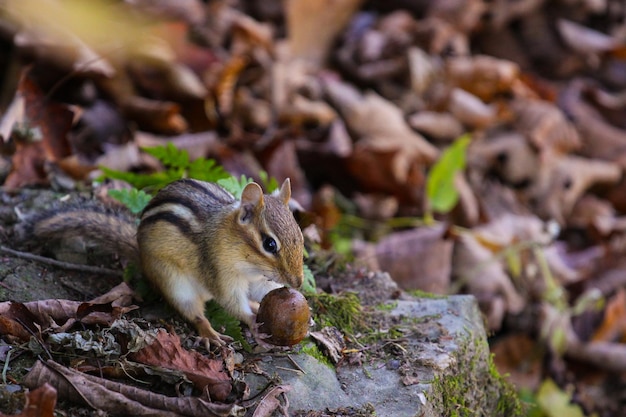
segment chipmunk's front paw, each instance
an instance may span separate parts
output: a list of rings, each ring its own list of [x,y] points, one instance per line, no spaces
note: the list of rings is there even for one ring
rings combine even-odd
[[[202,342],[205,344],[207,351],[211,351],[211,346],[222,347],[234,341],[232,337],[222,334],[214,330],[210,324],[207,319],[206,321],[199,321],[197,324],[197,329]]]

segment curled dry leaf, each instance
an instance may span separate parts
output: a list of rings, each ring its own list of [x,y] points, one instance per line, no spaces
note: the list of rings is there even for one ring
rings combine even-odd
[[[620,160],[620,165],[625,167],[626,163],[623,156],[626,146],[626,132],[608,123],[594,107],[583,99],[583,94],[586,86],[582,79],[571,83],[564,91],[562,101],[562,106],[565,112],[572,118],[575,125],[579,130],[583,145],[581,152],[584,156],[614,161]]]
[[[24,109],[21,120],[14,120],[11,128],[15,131],[23,130],[20,140],[16,140],[16,150],[12,157],[13,168],[4,184],[10,189],[17,188],[27,185],[38,185],[47,184],[48,180],[45,165],[46,161],[56,161],[70,154],[70,145],[67,139],[68,133],[72,125],[74,114],[67,105],[48,99],[33,77],[29,69],[22,71],[16,95],[23,97]]]
[[[487,104],[476,96],[460,88],[454,88],[450,94],[447,110],[460,121],[466,125],[477,129],[484,128],[496,122],[498,115],[498,110],[496,106],[492,104]]]
[[[193,417],[227,417],[233,409],[235,405],[209,402],[196,397],[169,397],[131,386],[82,373],[49,360],[45,363],[41,361],[36,362],[24,379],[24,385],[33,388],[47,382],[57,389],[59,397],[64,400],[86,405],[96,410],[101,410],[108,413],[139,416],[146,415],[157,415],[165,417],[177,417],[181,415]]]
[[[536,182],[539,174],[541,161],[536,149],[531,146],[528,141],[522,134],[514,132],[502,132],[482,140],[472,141],[468,149],[468,165],[470,169],[479,171],[482,177],[490,174],[495,175],[505,184],[518,188],[526,187]]]
[[[572,123],[568,121],[563,112],[553,104],[543,100],[521,99],[517,99],[512,102],[510,106],[515,115],[514,126],[517,131],[527,137],[531,144],[542,151],[550,151],[558,153],[568,153],[579,150],[582,144],[579,134]]]
[[[607,303],[605,308],[603,320],[592,336],[592,341],[614,342],[618,341],[623,343],[626,338],[626,292],[622,286],[616,293]]]
[[[265,394],[258,404],[251,417],[268,417],[275,416],[276,412],[280,412],[284,417],[288,416],[289,402],[287,397],[285,394],[291,390],[291,386],[283,385],[279,385],[274,387],[267,392]],[[282,397],[284,404],[280,401]]]
[[[28,330],[28,334],[35,334],[42,330],[52,328],[58,331],[64,331],[70,327],[78,321],[87,324],[109,325],[123,314],[138,308],[131,304],[134,293],[127,284],[122,283],[107,293],[88,303],[66,300],[51,299],[25,303],[5,302],[0,303],[0,315],[3,319],[4,325],[12,325],[15,332],[7,330],[7,334],[12,334],[20,338],[25,335],[24,331]]]
[[[353,88],[345,84],[337,82],[326,82],[327,93],[340,110],[349,129],[359,137],[354,147],[354,151],[348,161],[349,170],[364,186],[373,191],[389,192],[405,200],[420,200],[418,189],[423,186],[425,167],[433,163],[439,154],[438,150],[408,126],[400,109],[392,103],[372,92],[363,96]]]
[[[490,329],[495,330],[499,329],[504,318],[504,311],[514,314],[519,313],[526,304],[526,300],[520,295],[506,272],[504,267],[495,256],[491,249],[483,245],[473,233],[463,233],[455,244],[452,259],[452,275],[464,285],[470,293],[477,297],[487,315],[487,322]],[[493,308],[502,305],[503,311],[499,308]]]
[[[320,348],[325,354],[334,364],[338,364],[343,357],[343,352],[346,347],[344,336],[336,327],[324,327],[319,331],[310,333],[311,338],[320,346]]]
[[[556,26],[565,44],[571,49],[581,54],[586,55],[598,54],[606,52],[617,46],[617,41],[612,37],[569,20],[563,19],[558,19]]]
[[[446,112],[442,113],[431,111],[420,111],[408,117],[408,122],[411,127],[428,136],[437,140],[451,141],[457,138],[463,134],[464,128],[457,118]]]
[[[136,122],[140,128],[153,132],[172,135],[183,133],[187,128],[187,122],[181,114],[179,104],[173,102],[159,101],[149,99],[138,96],[128,96],[120,104],[123,114],[128,118]]]
[[[363,1],[359,0],[343,0],[339,1],[323,0],[312,2],[305,0],[287,0],[285,6],[285,12],[287,23],[287,37],[291,54],[294,59],[304,59],[317,66],[321,66],[327,58],[331,47],[338,35],[344,28]],[[320,30],[321,26],[325,30]]]
[[[447,82],[460,88],[476,96],[484,101],[490,101],[497,95],[510,91],[514,82],[518,79],[520,72],[519,66],[513,62],[483,55],[477,55],[475,56],[463,56],[450,58],[445,61],[445,69],[447,77]]]
[[[424,94],[432,84],[441,68],[440,63],[421,49],[416,47],[410,47],[407,52],[411,83],[412,90],[417,94],[420,95]]]
[[[536,185],[528,191],[528,196],[534,203],[536,213],[545,218],[553,218],[561,224],[565,224],[565,219],[569,216],[575,204],[587,189],[596,184],[615,184],[621,179],[622,171],[618,164],[597,160],[593,160],[572,156],[566,156],[544,161],[545,166],[541,169],[541,174]]]

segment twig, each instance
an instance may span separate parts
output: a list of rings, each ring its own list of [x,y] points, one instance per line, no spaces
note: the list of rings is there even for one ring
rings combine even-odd
[[[5,362],[2,372],[2,380],[3,384],[7,385],[7,378],[6,380],[7,374],[7,372],[9,368],[10,358],[11,360],[11,355],[12,351],[10,350],[8,350],[6,355]]]
[[[47,257],[36,255],[31,253],[14,250],[4,246],[0,245],[0,252],[12,255],[19,258],[36,261],[42,263],[52,265],[63,269],[94,273],[102,275],[109,275],[123,277],[123,272],[116,270],[107,268],[76,264],[55,260]]]
[[[295,367],[301,372],[306,375],[306,373],[298,363],[293,359],[291,355],[287,354],[287,357],[291,362],[294,366]]]
[[[298,373],[300,373],[303,372],[297,369],[289,368],[280,366],[276,366],[276,369],[278,369],[291,372]]]

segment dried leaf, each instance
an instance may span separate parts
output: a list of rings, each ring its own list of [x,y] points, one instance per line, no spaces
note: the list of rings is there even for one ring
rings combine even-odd
[[[311,337],[325,354],[334,364],[338,364],[343,357],[343,352],[346,347],[344,336],[336,327],[323,327],[320,331],[314,332],[310,332]]]
[[[410,126],[428,136],[438,140],[443,140],[450,141],[462,135],[464,131],[464,128],[457,118],[448,113],[443,113],[428,111],[422,111],[412,115],[407,119]]]
[[[446,60],[445,67],[447,74],[449,83],[458,87],[476,96],[483,101],[490,101],[499,94],[510,91],[514,82],[518,79],[520,71],[519,67],[516,63],[506,60],[498,59],[484,55],[475,55],[473,56],[463,56],[450,58]]]
[[[257,406],[252,415],[252,417],[269,417],[274,416],[276,412],[280,412],[285,417],[289,416],[288,410],[289,406],[288,400],[285,394],[291,390],[291,386],[282,385],[274,387],[265,394]],[[280,401],[281,396],[285,402],[284,406]]]
[[[138,416],[150,416],[177,417],[181,415],[196,417],[226,417],[233,409],[233,405],[213,403],[194,397],[184,397],[176,398],[158,394],[131,386],[81,373],[63,366],[53,361],[42,362],[38,360],[24,379],[24,385],[31,387],[38,386],[46,382],[55,387],[63,400],[75,402],[87,405],[96,410],[101,410],[113,414],[120,414]]]
[[[597,342],[597,341],[608,342],[620,341],[623,342],[626,340],[626,292],[623,288],[619,288],[614,296],[607,303],[602,322],[598,327],[592,337],[592,341]]]
[[[454,88],[451,93],[448,105],[448,111],[460,121],[467,125],[478,129],[483,128],[496,122],[498,115],[498,111],[496,107],[485,103],[476,96],[460,88]]]
[[[544,165],[541,170],[539,179],[532,189],[528,189],[528,196],[534,200],[536,213],[544,218],[553,218],[561,224],[565,224],[565,219],[569,216],[574,206],[588,188],[596,184],[615,184],[621,179],[622,169],[617,164],[598,160],[593,160],[572,156],[566,157],[555,157],[551,159],[547,158],[543,161]]]
[[[387,271],[400,287],[406,290],[415,289],[441,294],[447,294],[449,286],[453,245],[452,241],[444,238],[445,231],[440,227],[434,228],[423,228],[391,233],[380,240],[375,246],[375,255],[381,270]]]
[[[579,134],[572,123],[568,120],[563,112],[553,104],[542,100],[533,100],[519,99],[511,102],[511,108],[515,115],[515,120],[514,124],[517,131],[526,136],[535,147],[543,151],[550,151],[558,153],[568,153],[579,150],[582,144]]]
[[[149,365],[159,366],[184,372],[188,379],[192,381],[197,388],[202,391],[207,389],[212,400],[223,401],[227,398],[232,389],[231,380],[223,368],[223,362],[216,360],[212,360],[199,354],[195,351],[188,351],[183,348],[177,335],[160,330],[156,339],[148,346],[131,355],[132,360]]]
[[[320,67],[326,60],[335,39],[361,4],[363,0],[342,0],[338,1],[324,0],[313,2],[305,0],[288,0],[286,4],[287,36],[290,50],[294,59],[304,59]],[[320,31],[321,26],[324,30]]]
[[[606,52],[617,46],[616,40],[612,37],[574,22],[564,19],[558,19],[557,26],[563,40],[569,48],[582,54],[594,54]]]
[[[54,417],[57,397],[57,391],[48,383],[46,382],[26,394],[26,403],[23,408],[23,410],[20,414],[9,416],[0,412],[0,416],[7,417]]]
[[[494,362],[497,367],[499,372],[503,375],[508,375],[510,380],[516,387],[520,388],[533,390],[538,387],[542,376],[542,346],[537,341],[522,333],[514,333],[503,336],[490,345],[492,354],[494,352]]]

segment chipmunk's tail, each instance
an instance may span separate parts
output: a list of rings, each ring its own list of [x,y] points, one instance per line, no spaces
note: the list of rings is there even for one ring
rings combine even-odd
[[[70,241],[82,241],[86,245],[95,247],[98,253],[117,255],[131,262],[137,262],[139,258],[137,241],[136,236],[138,219],[127,210],[120,208],[109,207],[98,201],[84,198],[65,204],[58,204],[49,209],[25,219],[16,229],[18,239],[30,246],[51,247]]]

